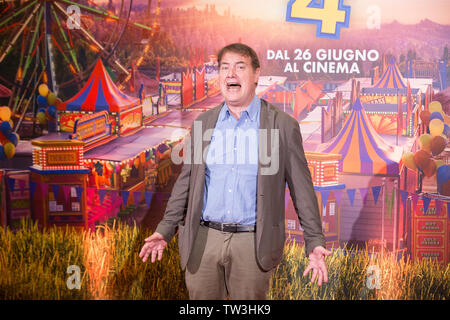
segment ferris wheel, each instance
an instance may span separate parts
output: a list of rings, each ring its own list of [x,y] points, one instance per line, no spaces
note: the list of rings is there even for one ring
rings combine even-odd
[[[153,25],[147,21],[141,23],[131,20],[133,0],[109,0],[109,4],[99,0],[14,0],[0,3],[0,71],[0,81],[12,88],[12,92],[9,106],[14,113],[23,113],[28,109],[31,98],[35,95],[38,84],[43,81],[47,83],[50,89],[57,94],[61,90],[71,86],[81,88],[93,69],[98,58],[102,58],[104,62],[116,76],[116,84],[121,88],[130,79],[131,53],[118,52],[118,46],[129,28],[141,29],[141,34],[151,35],[157,24],[161,0],[159,0]],[[131,58],[135,61],[142,62],[143,57],[149,50],[150,42],[140,48],[141,52]],[[148,1],[149,7],[152,1]]]

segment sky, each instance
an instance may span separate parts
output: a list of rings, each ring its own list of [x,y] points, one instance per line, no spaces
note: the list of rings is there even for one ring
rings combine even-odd
[[[365,26],[369,15],[367,11],[369,7],[374,6],[379,8],[381,23],[388,23],[394,20],[404,24],[414,24],[419,22],[424,19],[428,19],[441,24],[450,24],[450,0],[444,0],[344,0],[344,4],[351,6],[351,14],[350,27],[360,28]],[[162,7],[190,7],[195,6],[199,9],[203,9],[206,4],[215,4],[217,11],[221,13],[230,7],[232,14],[243,17],[254,18],[259,18],[271,20],[285,20],[287,4],[290,0],[161,0]],[[149,0],[134,0],[133,4],[147,4]],[[152,7],[156,6],[158,0],[152,0]],[[93,0],[97,3],[101,3],[104,0]],[[113,2],[121,2],[117,0]]]

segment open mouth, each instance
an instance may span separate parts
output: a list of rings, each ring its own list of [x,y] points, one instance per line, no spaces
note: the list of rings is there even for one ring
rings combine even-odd
[[[227,88],[230,89],[236,89],[241,87],[242,86],[238,83],[227,83]]]

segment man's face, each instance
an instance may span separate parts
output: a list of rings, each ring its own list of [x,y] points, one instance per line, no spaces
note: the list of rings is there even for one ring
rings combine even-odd
[[[228,51],[222,57],[219,70],[219,79],[221,92],[228,106],[237,107],[247,107],[253,98],[260,73],[260,69],[253,70],[251,63],[251,58],[234,52]]]

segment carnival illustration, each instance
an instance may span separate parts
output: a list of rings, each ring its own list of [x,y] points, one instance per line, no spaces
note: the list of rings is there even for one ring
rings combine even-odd
[[[204,0],[191,7],[191,1],[179,6],[170,2],[126,0],[114,1],[25,0],[0,2],[0,221],[2,229],[19,232],[25,220],[33,221],[43,233],[54,228],[71,228],[93,234],[100,227],[123,223],[153,230],[163,216],[175,182],[182,169],[182,146],[198,116],[224,102],[220,91],[217,49],[230,42],[248,42],[256,48],[262,62],[256,95],[297,120],[320,212],[327,250],[367,250],[373,254],[391,253],[399,262],[403,259],[416,263],[431,262],[448,269],[450,254],[450,92],[447,86],[450,63],[448,55],[450,21],[437,23],[428,20],[412,25],[390,22],[375,30],[342,31],[341,39],[330,42],[314,37],[297,40],[293,34],[298,24],[284,21],[272,29],[266,26],[265,19],[249,16],[234,3],[205,4]],[[269,59],[268,50],[284,45],[299,57],[296,47],[310,48],[313,53],[320,47],[356,47],[362,44],[375,48],[379,54],[375,61],[357,61],[358,71],[341,74],[285,70],[281,60]],[[287,243],[304,246],[303,230],[287,186],[285,196],[285,234]],[[234,35],[225,32],[230,25],[236,29]]]

